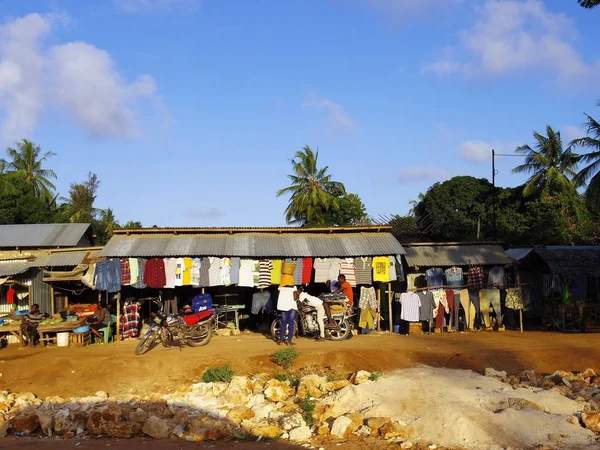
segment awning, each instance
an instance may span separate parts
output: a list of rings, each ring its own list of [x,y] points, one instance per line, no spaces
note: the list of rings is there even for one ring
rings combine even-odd
[[[56,251],[46,255],[40,255],[30,264],[34,267],[46,268],[53,267],[74,267],[83,263],[87,264],[91,260],[95,259],[100,251],[100,248],[92,249],[61,251]]]
[[[25,272],[32,267],[30,261],[26,260],[20,260],[16,261],[12,260],[10,261],[0,261],[0,278],[3,278],[18,275]]]
[[[70,281],[81,281],[84,274],[88,267],[88,264],[81,264],[70,271],[45,271],[45,276],[41,281],[47,282]]]

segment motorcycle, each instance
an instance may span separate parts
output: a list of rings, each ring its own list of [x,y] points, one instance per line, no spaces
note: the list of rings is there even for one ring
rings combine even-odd
[[[332,316],[337,328],[325,328],[325,338],[334,341],[340,341],[348,339],[352,336],[353,325],[350,319],[355,315],[352,308],[343,303],[343,308],[336,309],[332,309]],[[298,311],[298,318],[296,324],[296,333],[306,336],[315,337],[319,336],[320,332],[317,319],[317,309],[303,302]],[[280,314],[277,314],[271,325],[271,333],[274,339],[279,339],[282,319]],[[332,306],[339,304],[333,302]],[[323,320],[327,323],[327,317]]]
[[[142,355],[149,351],[153,346],[155,342],[160,341],[166,348],[172,343],[178,344],[182,348],[186,345],[193,347],[198,347],[207,345],[210,341],[212,336],[215,318],[213,310],[202,311],[198,313],[188,315],[176,314],[165,314],[161,297],[154,301],[159,307],[159,311],[152,314],[152,321],[149,329],[138,344],[135,350],[136,355]]]

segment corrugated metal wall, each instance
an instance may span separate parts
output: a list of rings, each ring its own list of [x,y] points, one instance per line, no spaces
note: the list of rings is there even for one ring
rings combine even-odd
[[[37,303],[40,305],[40,310],[47,313],[51,313],[52,308],[51,301],[51,288],[49,284],[42,281],[44,275],[42,270],[36,269],[32,269],[31,272],[32,287],[31,285],[32,299],[30,304]]]

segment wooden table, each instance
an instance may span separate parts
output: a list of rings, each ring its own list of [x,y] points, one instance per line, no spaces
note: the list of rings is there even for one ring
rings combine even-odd
[[[38,333],[40,337],[40,342],[47,342],[50,334],[55,334],[61,332],[70,332],[84,325],[87,319],[78,319],[80,320],[69,322],[65,321],[58,324],[41,324],[38,328]],[[13,320],[13,324],[0,326],[0,334],[10,334],[14,336],[19,340],[21,347],[23,347],[23,338],[21,328],[21,323]]]

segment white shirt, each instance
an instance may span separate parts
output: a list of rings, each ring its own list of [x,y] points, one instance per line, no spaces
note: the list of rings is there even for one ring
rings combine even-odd
[[[417,322],[419,321],[421,301],[419,296],[415,293],[402,293],[400,297],[401,309],[401,319],[410,322]]]
[[[165,272],[165,280],[166,278],[165,288],[175,288],[176,277],[175,273],[176,267],[176,260],[173,258],[167,258],[164,260]]]
[[[305,292],[303,292],[299,294],[299,300],[304,302],[304,301],[310,306],[317,308],[323,305],[323,301],[317,297],[310,295]]]
[[[330,261],[330,265],[328,273],[328,279],[337,279],[340,274],[340,259],[338,258],[332,258]]]
[[[313,265],[315,272],[315,280],[314,278],[315,283],[324,283],[329,279],[329,273],[331,265],[331,260],[322,258],[315,258]],[[336,276],[333,278],[337,278],[337,274]]]
[[[294,286],[292,287],[279,287],[279,293],[277,303],[277,310],[284,311],[297,310],[297,304],[294,298],[294,293],[298,289]]]

